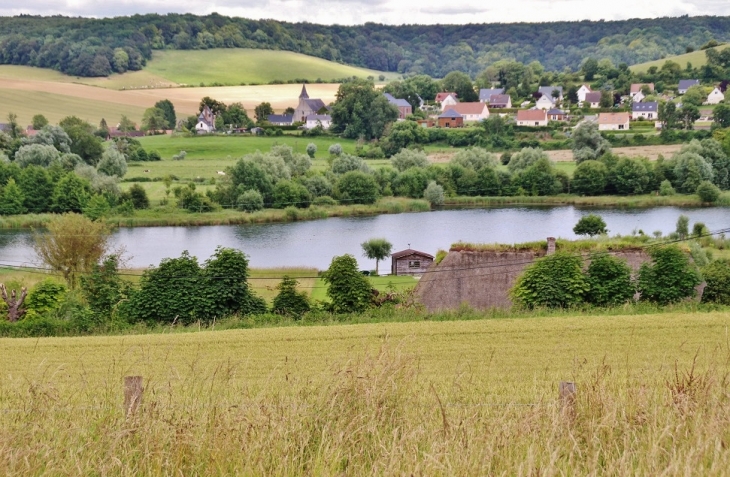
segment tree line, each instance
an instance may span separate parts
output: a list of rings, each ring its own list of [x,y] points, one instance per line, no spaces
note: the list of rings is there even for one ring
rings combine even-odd
[[[444,77],[448,72],[458,70],[474,76],[498,60],[512,59],[526,64],[538,60],[550,71],[577,70],[587,57],[607,59],[616,64],[633,64],[674,55],[697,49],[711,41],[728,41],[730,28],[730,17],[690,17],[604,21],[558,22],[541,24],[511,23],[455,25],[407,25],[395,26],[370,23],[355,26],[323,25],[227,17],[213,13],[205,16],[186,14],[151,14],[99,19],[55,16],[47,17],[24,15],[0,18],[0,63],[44,67],[79,76],[103,76],[141,69],[151,58],[152,51],[167,49],[252,48],[294,51],[334,61],[385,71]]]

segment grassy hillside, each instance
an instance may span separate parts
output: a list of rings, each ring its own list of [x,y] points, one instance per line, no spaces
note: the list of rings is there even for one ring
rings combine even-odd
[[[235,85],[257,83],[268,83],[275,80],[284,82],[297,79],[306,79],[312,82],[318,79],[327,81],[354,76],[363,77],[372,76],[377,80],[380,73],[390,77],[396,75],[336,63],[319,58],[291,52],[253,49],[213,49],[207,50],[185,51],[173,50],[154,52],[153,58],[144,69],[148,72],[176,83],[198,86],[202,83],[209,85],[215,83],[227,85]]]
[[[294,475],[557,475],[625,475],[682,474],[723,475],[730,466],[730,452],[726,447],[730,406],[727,396],[729,312],[707,314],[677,313],[634,316],[564,316],[523,319],[312,326],[192,333],[165,333],[139,336],[0,340],[4,352],[0,354],[1,440],[13,444],[0,457],[0,470],[7,475],[69,474]],[[144,378],[144,395],[139,413],[126,420],[122,408],[122,378],[136,374]],[[557,389],[560,381],[575,381],[578,390],[574,407],[561,408]]]
[[[630,70],[637,73],[640,72],[646,72],[650,67],[655,66],[659,68],[667,61],[670,60],[676,62],[684,69],[689,61],[693,67],[698,67],[706,64],[706,57],[705,50],[699,50],[693,52],[675,56],[671,56],[658,60],[637,64],[630,67]],[[721,45],[712,49],[721,50],[730,46],[730,45]]]

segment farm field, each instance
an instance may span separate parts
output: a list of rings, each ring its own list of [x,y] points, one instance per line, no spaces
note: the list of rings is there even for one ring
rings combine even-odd
[[[659,69],[668,60],[674,61],[684,68],[689,61],[694,68],[706,65],[706,57],[705,50],[698,50],[693,52],[674,56],[667,57],[662,59],[638,64],[629,67],[632,72],[646,72],[650,67],[655,66]],[[730,45],[722,45],[712,48],[719,51],[726,48]]]
[[[397,77],[397,74],[384,72],[346,65],[315,57],[287,51],[252,49],[212,49],[186,51],[178,50],[154,51],[153,58],[143,70],[175,83],[197,86],[203,83],[207,85],[214,83],[229,85],[236,85],[256,83],[268,83],[275,80],[284,82],[301,79],[305,79],[312,83],[318,80],[330,81],[355,76],[365,78],[372,75],[377,81],[381,74],[391,79]]]
[[[730,404],[726,398],[729,353],[726,334],[730,312],[620,316],[565,316],[463,321],[311,326],[109,337],[2,339],[0,361],[0,441],[5,443],[0,458],[0,469],[6,475],[67,474],[197,474],[204,475],[259,474],[316,475],[365,474],[483,475],[508,474],[683,474],[687,468],[704,475],[723,475],[730,466],[730,452],[720,444],[729,438]],[[122,377],[142,375],[145,389],[140,410],[126,421],[122,408]],[[577,383],[576,407],[561,411],[557,388],[561,380]]]

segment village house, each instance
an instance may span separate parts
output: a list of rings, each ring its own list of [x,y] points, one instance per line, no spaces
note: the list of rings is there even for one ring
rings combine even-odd
[[[521,110],[517,111],[516,120],[517,126],[525,126],[534,127],[547,126],[548,122],[547,113],[545,110],[537,109],[531,110]]]
[[[451,106],[458,103],[458,94],[451,92],[441,92],[436,94],[435,102],[440,105],[442,111]]]
[[[27,126],[25,133],[27,137],[32,137],[38,134],[39,130],[34,129],[32,125],[28,125],[30,126]]]
[[[591,92],[585,95],[585,99],[583,101],[583,105],[592,108],[600,108],[601,95],[602,96],[601,92]]]
[[[487,119],[490,113],[486,103],[478,102],[468,102],[463,103],[459,103],[452,105],[449,109],[454,111],[462,116],[465,122],[476,122]]]
[[[127,137],[142,137],[145,135],[144,131],[135,130],[131,131],[122,131],[115,127],[110,127],[106,139],[107,140],[114,138]]]
[[[554,100],[551,96],[543,95],[537,100],[535,107],[542,110],[548,110],[554,108],[556,104]]]
[[[588,86],[584,84],[578,89],[577,93],[578,103],[582,103],[586,100],[586,96],[587,94],[592,92],[589,86]]]
[[[643,102],[641,103],[632,103],[632,112],[631,116],[633,120],[637,120],[641,118],[648,120],[654,120],[658,118],[658,102]]]
[[[206,134],[211,133],[215,131],[215,116],[206,104],[198,117],[198,120],[195,128],[197,134]]]
[[[449,108],[440,115],[438,117],[438,126],[442,128],[460,128],[464,126],[464,120],[463,116],[458,113],[453,109]]]
[[[690,87],[700,85],[700,84],[699,80],[695,79],[687,79],[683,80],[680,80],[678,86],[678,90],[677,90],[679,95],[684,95]]]
[[[548,96],[554,103],[563,101],[563,86],[541,86],[538,88],[538,92],[544,96]],[[557,90],[558,92],[557,98],[552,94]]]
[[[294,121],[293,120],[293,115],[280,115],[274,114],[267,116],[267,120],[271,125],[278,126],[292,126]]]
[[[725,99],[723,94],[719,87],[715,87],[711,93],[708,96],[705,104],[710,105],[714,105],[718,104]]]
[[[496,88],[494,89],[480,89],[479,94],[479,101],[485,103],[492,105],[491,101],[493,96],[498,95],[504,95],[504,88]]]
[[[313,114],[309,115],[305,118],[305,123],[304,127],[308,130],[312,129],[318,126],[320,126],[327,131],[331,127],[332,118],[330,115],[318,114]]]
[[[437,122],[432,119],[420,119],[416,121],[419,126],[423,128],[430,128],[435,126]]]
[[[311,115],[321,114],[326,108],[325,103],[320,99],[310,99],[305,85],[303,85],[299,98],[299,102],[297,107],[293,116],[295,122],[306,122],[306,118]]]
[[[388,93],[384,93],[384,95],[389,102],[391,104],[397,107],[399,111],[399,120],[404,120],[408,116],[412,114],[412,106],[409,102],[404,99],[398,99],[394,97]]]
[[[646,96],[641,92],[644,86],[648,87],[650,92],[654,92],[655,87],[653,83],[647,83],[643,84],[642,83],[638,84],[631,84],[630,89],[630,96],[631,100],[635,102],[639,102],[643,100]],[[640,93],[640,99],[635,96]]]
[[[630,127],[630,116],[628,112],[619,112],[615,113],[600,113],[598,117],[598,128],[600,131],[609,130],[628,130]]]
[[[411,248],[391,254],[392,263],[391,266],[391,274],[396,276],[401,275],[419,275],[425,273],[434,261],[434,257],[429,254],[411,249]]]
[[[556,108],[547,111],[548,120],[551,121],[565,121],[567,118],[567,114],[566,112]]]
[[[492,95],[487,103],[490,108],[512,108],[511,96],[507,94],[498,94],[496,95]]]

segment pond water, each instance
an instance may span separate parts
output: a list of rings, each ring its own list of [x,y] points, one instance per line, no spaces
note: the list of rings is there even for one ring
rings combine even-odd
[[[572,229],[581,216],[596,212],[604,218],[611,235],[626,235],[642,229],[647,235],[659,230],[665,235],[673,232],[680,213],[690,217],[690,223],[703,222],[711,231],[730,227],[730,208],[691,208],[663,207],[648,209],[586,209],[569,206],[554,207],[516,207],[451,210],[351,218],[333,218],[315,221],[274,224],[227,226],[124,228],[114,231],[113,239],[116,245],[123,245],[131,256],[130,267],[145,267],[158,264],[163,257],[178,257],[185,249],[203,261],[211,255],[217,246],[238,248],[249,255],[251,267],[306,266],[326,270],[333,256],[349,253],[354,255],[362,268],[374,268],[374,263],[363,257],[360,244],[370,238],[383,237],[392,242],[395,252],[409,247],[433,254],[439,249],[448,249],[451,244],[460,241],[482,243],[514,243],[542,240],[549,236],[569,239],[576,238]],[[24,230],[0,230],[0,263],[12,265],[35,264],[35,257],[31,245],[31,232]]]

